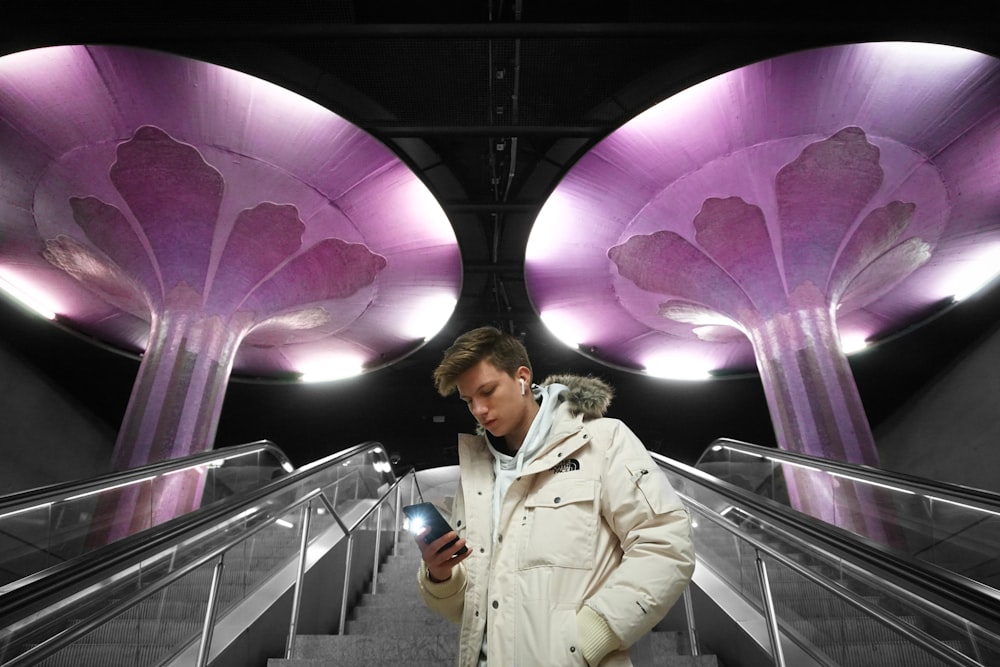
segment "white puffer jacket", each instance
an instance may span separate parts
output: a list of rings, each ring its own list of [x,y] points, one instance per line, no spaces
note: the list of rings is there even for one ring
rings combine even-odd
[[[459,435],[460,481],[450,522],[474,552],[444,583],[429,582],[422,567],[417,580],[428,607],[460,624],[458,667],[476,667],[485,631],[491,667],[584,667],[583,642],[595,642],[594,637],[581,637],[576,617],[585,605],[595,612],[603,630],[611,629],[620,646],[599,663],[603,667],[631,666],[627,648],[659,622],[684,591],[694,571],[694,560],[688,513],[638,438],[621,421],[603,418],[613,391],[599,379],[556,375],[545,382],[566,384],[547,442],[512,485],[503,502],[496,541],[491,534],[494,459],[482,436]]]

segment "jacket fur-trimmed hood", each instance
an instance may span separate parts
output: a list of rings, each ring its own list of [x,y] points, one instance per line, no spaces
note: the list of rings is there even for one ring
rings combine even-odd
[[[547,377],[541,385],[560,384],[568,386],[568,391],[563,394],[563,398],[574,415],[582,414],[586,419],[592,419],[604,416],[609,407],[614,395],[614,390],[609,384],[595,377],[557,374]]]

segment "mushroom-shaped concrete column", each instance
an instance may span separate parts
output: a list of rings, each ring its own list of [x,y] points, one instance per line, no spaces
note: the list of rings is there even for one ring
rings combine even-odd
[[[706,200],[694,221],[695,245],[672,231],[634,236],[608,253],[622,275],[644,290],[666,295],[659,309],[660,316],[696,326],[697,335],[707,339],[737,330],[746,335],[752,346],[780,448],[877,467],[879,461],[872,434],[837,328],[838,311],[847,313],[882,296],[929,259],[931,247],[924,239],[905,235],[916,205],[911,202],[892,201],[872,208],[870,204],[883,182],[878,149],[867,141],[859,128],[849,128],[805,148],[798,158],[779,170],[774,180],[783,254],[779,262],[762,211],[738,197]],[[786,481],[794,504],[800,509],[871,534],[882,527],[867,524],[862,512],[851,518],[835,516],[846,507],[864,508],[864,503],[838,501],[819,490],[806,473],[786,467]]]
[[[643,289],[666,296],[659,309],[660,316],[696,326],[695,333],[706,340],[733,330],[717,329],[723,323],[744,333],[751,341],[780,447],[788,450],[871,465],[879,463],[871,431],[841,343],[836,323],[838,311],[848,312],[876,300],[930,258],[930,245],[924,239],[905,235],[916,205],[911,202],[892,201],[871,206],[884,180],[877,148],[868,142],[860,128],[848,128],[827,139],[807,146],[797,158],[779,170],[774,179],[782,255],[779,260],[762,210],[738,197],[706,200],[694,221],[694,244],[672,230],[634,236],[607,253],[622,275]]]
[[[602,363],[651,374],[658,365],[675,370],[694,362],[717,376],[759,370],[780,448],[876,466],[877,450],[842,343],[849,339],[877,340],[915,325],[948,303],[965,275],[995,262],[1000,243],[1000,62],[983,54],[938,45],[871,42],[798,52],[722,74],[669,98],[626,123],[583,156],[554,191],[537,218],[526,250],[526,276],[530,297],[544,319],[573,338],[582,353]],[[838,508],[824,489],[792,485],[791,493],[820,516],[847,510],[836,522],[864,529],[866,502],[846,502]]]
[[[292,381],[319,365],[349,365],[359,372],[383,367],[417,350],[450,316],[462,282],[460,257],[451,223],[420,180],[386,147],[336,114],[288,90],[233,70],[164,53],[127,47],[49,47],[0,57],[0,276],[44,294],[63,325],[143,357],[115,448],[113,467],[120,469],[211,448],[230,373]],[[154,512],[169,517],[198,503],[198,480],[171,480],[175,487],[150,500]]]
[[[152,322],[149,338],[116,447],[113,468],[125,469],[211,447],[224,393],[239,345],[256,327],[266,327],[272,339],[288,339],[304,331],[323,327],[332,319],[324,303],[345,299],[373,283],[387,261],[363,245],[327,237],[304,249],[302,239],[305,229],[295,205],[264,202],[238,212],[233,221],[220,221],[225,180],[192,146],[181,144],[156,127],[139,127],[133,138],[120,145],[108,175],[125,208],[101,201],[98,197],[69,197],[69,204],[84,239],[62,234],[46,239],[44,257],[111,304]],[[219,252],[212,253],[218,226],[225,223],[229,233],[219,241]]]

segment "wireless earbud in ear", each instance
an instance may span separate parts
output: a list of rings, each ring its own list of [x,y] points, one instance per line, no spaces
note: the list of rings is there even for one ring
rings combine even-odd
[[[519,379],[520,384],[521,396],[525,395],[526,389],[525,382],[526,381],[522,378]]]

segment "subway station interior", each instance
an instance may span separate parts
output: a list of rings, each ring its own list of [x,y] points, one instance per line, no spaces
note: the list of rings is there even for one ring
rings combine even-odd
[[[608,413],[633,429],[690,512],[698,566],[683,599],[630,652],[635,667],[1000,666],[1000,92],[1000,24],[961,2],[945,8],[850,2],[818,8],[715,2],[681,7],[652,0],[600,2],[331,0],[254,4],[39,3],[0,24],[0,418],[5,429],[0,487],[0,665],[288,667],[455,664],[457,627],[426,610],[414,583],[420,557],[399,510],[422,500],[450,509],[458,486],[456,435],[477,426],[463,401],[436,393],[431,374],[453,339],[486,324],[520,338],[531,356],[534,383],[561,372],[599,377],[616,390]]]

